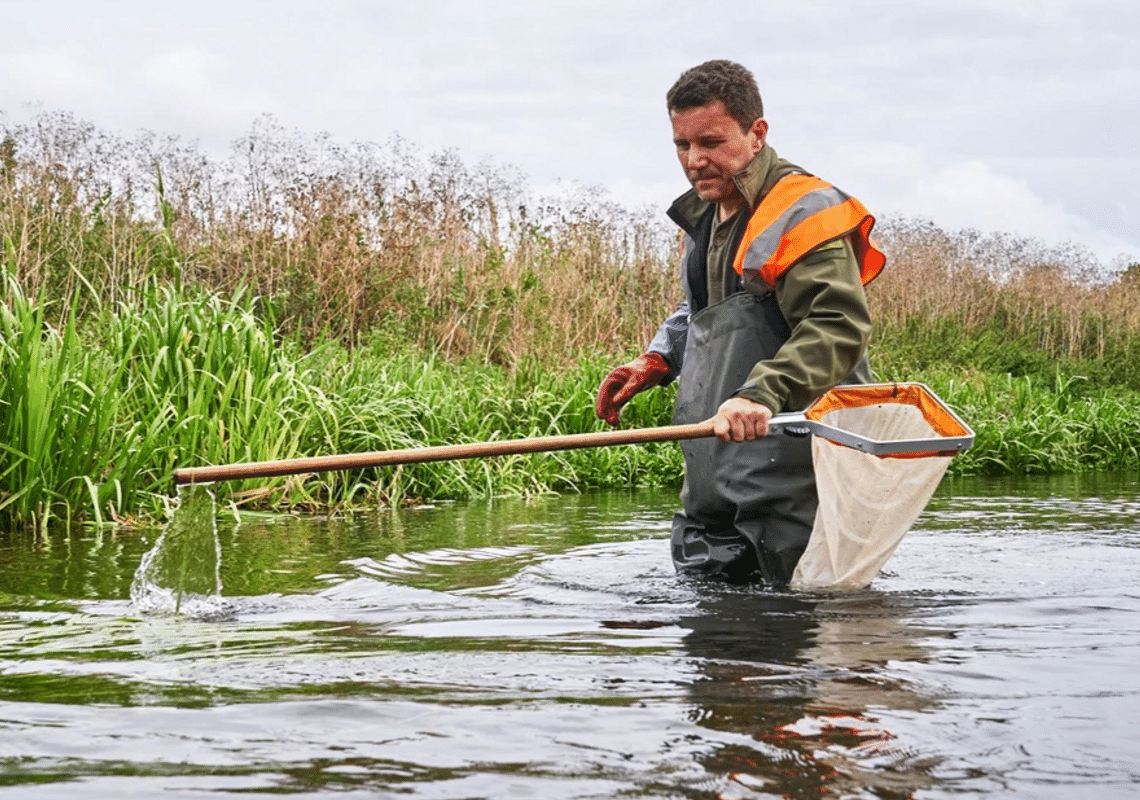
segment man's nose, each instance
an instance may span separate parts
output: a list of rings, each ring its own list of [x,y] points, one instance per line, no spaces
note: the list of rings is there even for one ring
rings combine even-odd
[[[707,155],[703,149],[692,145],[688,150],[686,156],[688,169],[697,169],[703,166],[707,163]]]

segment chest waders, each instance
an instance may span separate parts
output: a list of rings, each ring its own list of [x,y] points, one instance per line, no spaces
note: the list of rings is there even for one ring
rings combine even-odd
[[[762,579],[778,586],[788,582],[810,536],[818,504],[809,437],[773,435],[755,441],[723,443],[713,437],[682,442],[685,466],[681,511],[674,518],[671,541],[672,555],[677,572],[721,577],[734,582]],[[718,407],[745,383],[756,362],[772,358],[791,334],[772,294],[762,298],[741,290],[717,304],[702,309],[690,318],[686,348],[677,393],[674,422],[679,424],[700,422],[715,415]],[[870,378],[865,358],[845,382],[862,384]]]
[[[738,582],[756,578],[758,571],[767,582],[787,583],[809,537],[818,503],[808,437],[773,436],[750,442],[724,443],[712,438],[682,442],[685,468],[681,498],[683,510],[675,515],[672,532],[672,556],[678,572],[717,576]],[[771,294],[763,299],[743,290],[691,316],[673,420],[679,424],[699,422],[715,416],[718,406],[738,390],[758,361],[772,358],[791,333]]]

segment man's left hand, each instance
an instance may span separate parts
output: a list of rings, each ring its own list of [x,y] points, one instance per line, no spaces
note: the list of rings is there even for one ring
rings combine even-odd
[[[767,435],[769,421],[773,415],[772,411],[765,406],[742,397],[732,397],[721,404],[714,419],[714,434],[723,442],[736,442],[751,441]]]

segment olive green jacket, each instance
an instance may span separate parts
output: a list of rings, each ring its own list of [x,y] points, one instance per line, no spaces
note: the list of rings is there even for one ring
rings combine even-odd
[[[761,403],[776,412],[801,409],[846,378],[864,357],[872,329],[859,267],[850,243],[845,239],[821,245],[795,264],[778,280],[774,292],[780,310],[792,333],[774,358],[758,362],[736,395]],[[731,265],[736,254],[731,242],[739,242],[751,213],[779,179],[792,172],[807,172],[778,156],[772,147],[767,144],[733,180],[749,204],[748,209],[715,227],[709,251],[708,278],[708,301],[711,306],[743,287]],[[681,374],[689,315],[695,311],[683,262],[680,274],[686,297],[660,327],[647,350],[662,354],[675,377]],[[692,189],[675,201],[668,214],[686,232],[688,249],[694,248],[696,225],[709,206]],[[755,294],[763,289],[749,287]]]

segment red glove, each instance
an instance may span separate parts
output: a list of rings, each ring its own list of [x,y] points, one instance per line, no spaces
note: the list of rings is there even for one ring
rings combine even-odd
[[[669,366],[659,353],[652,352],[643,355],[626,364],[613,369],[602,382],[599,388],[596,404],[596,412],[598,417],[616,428],[619,424],[620,409],[638,392],[657,386],[672,373]]]

